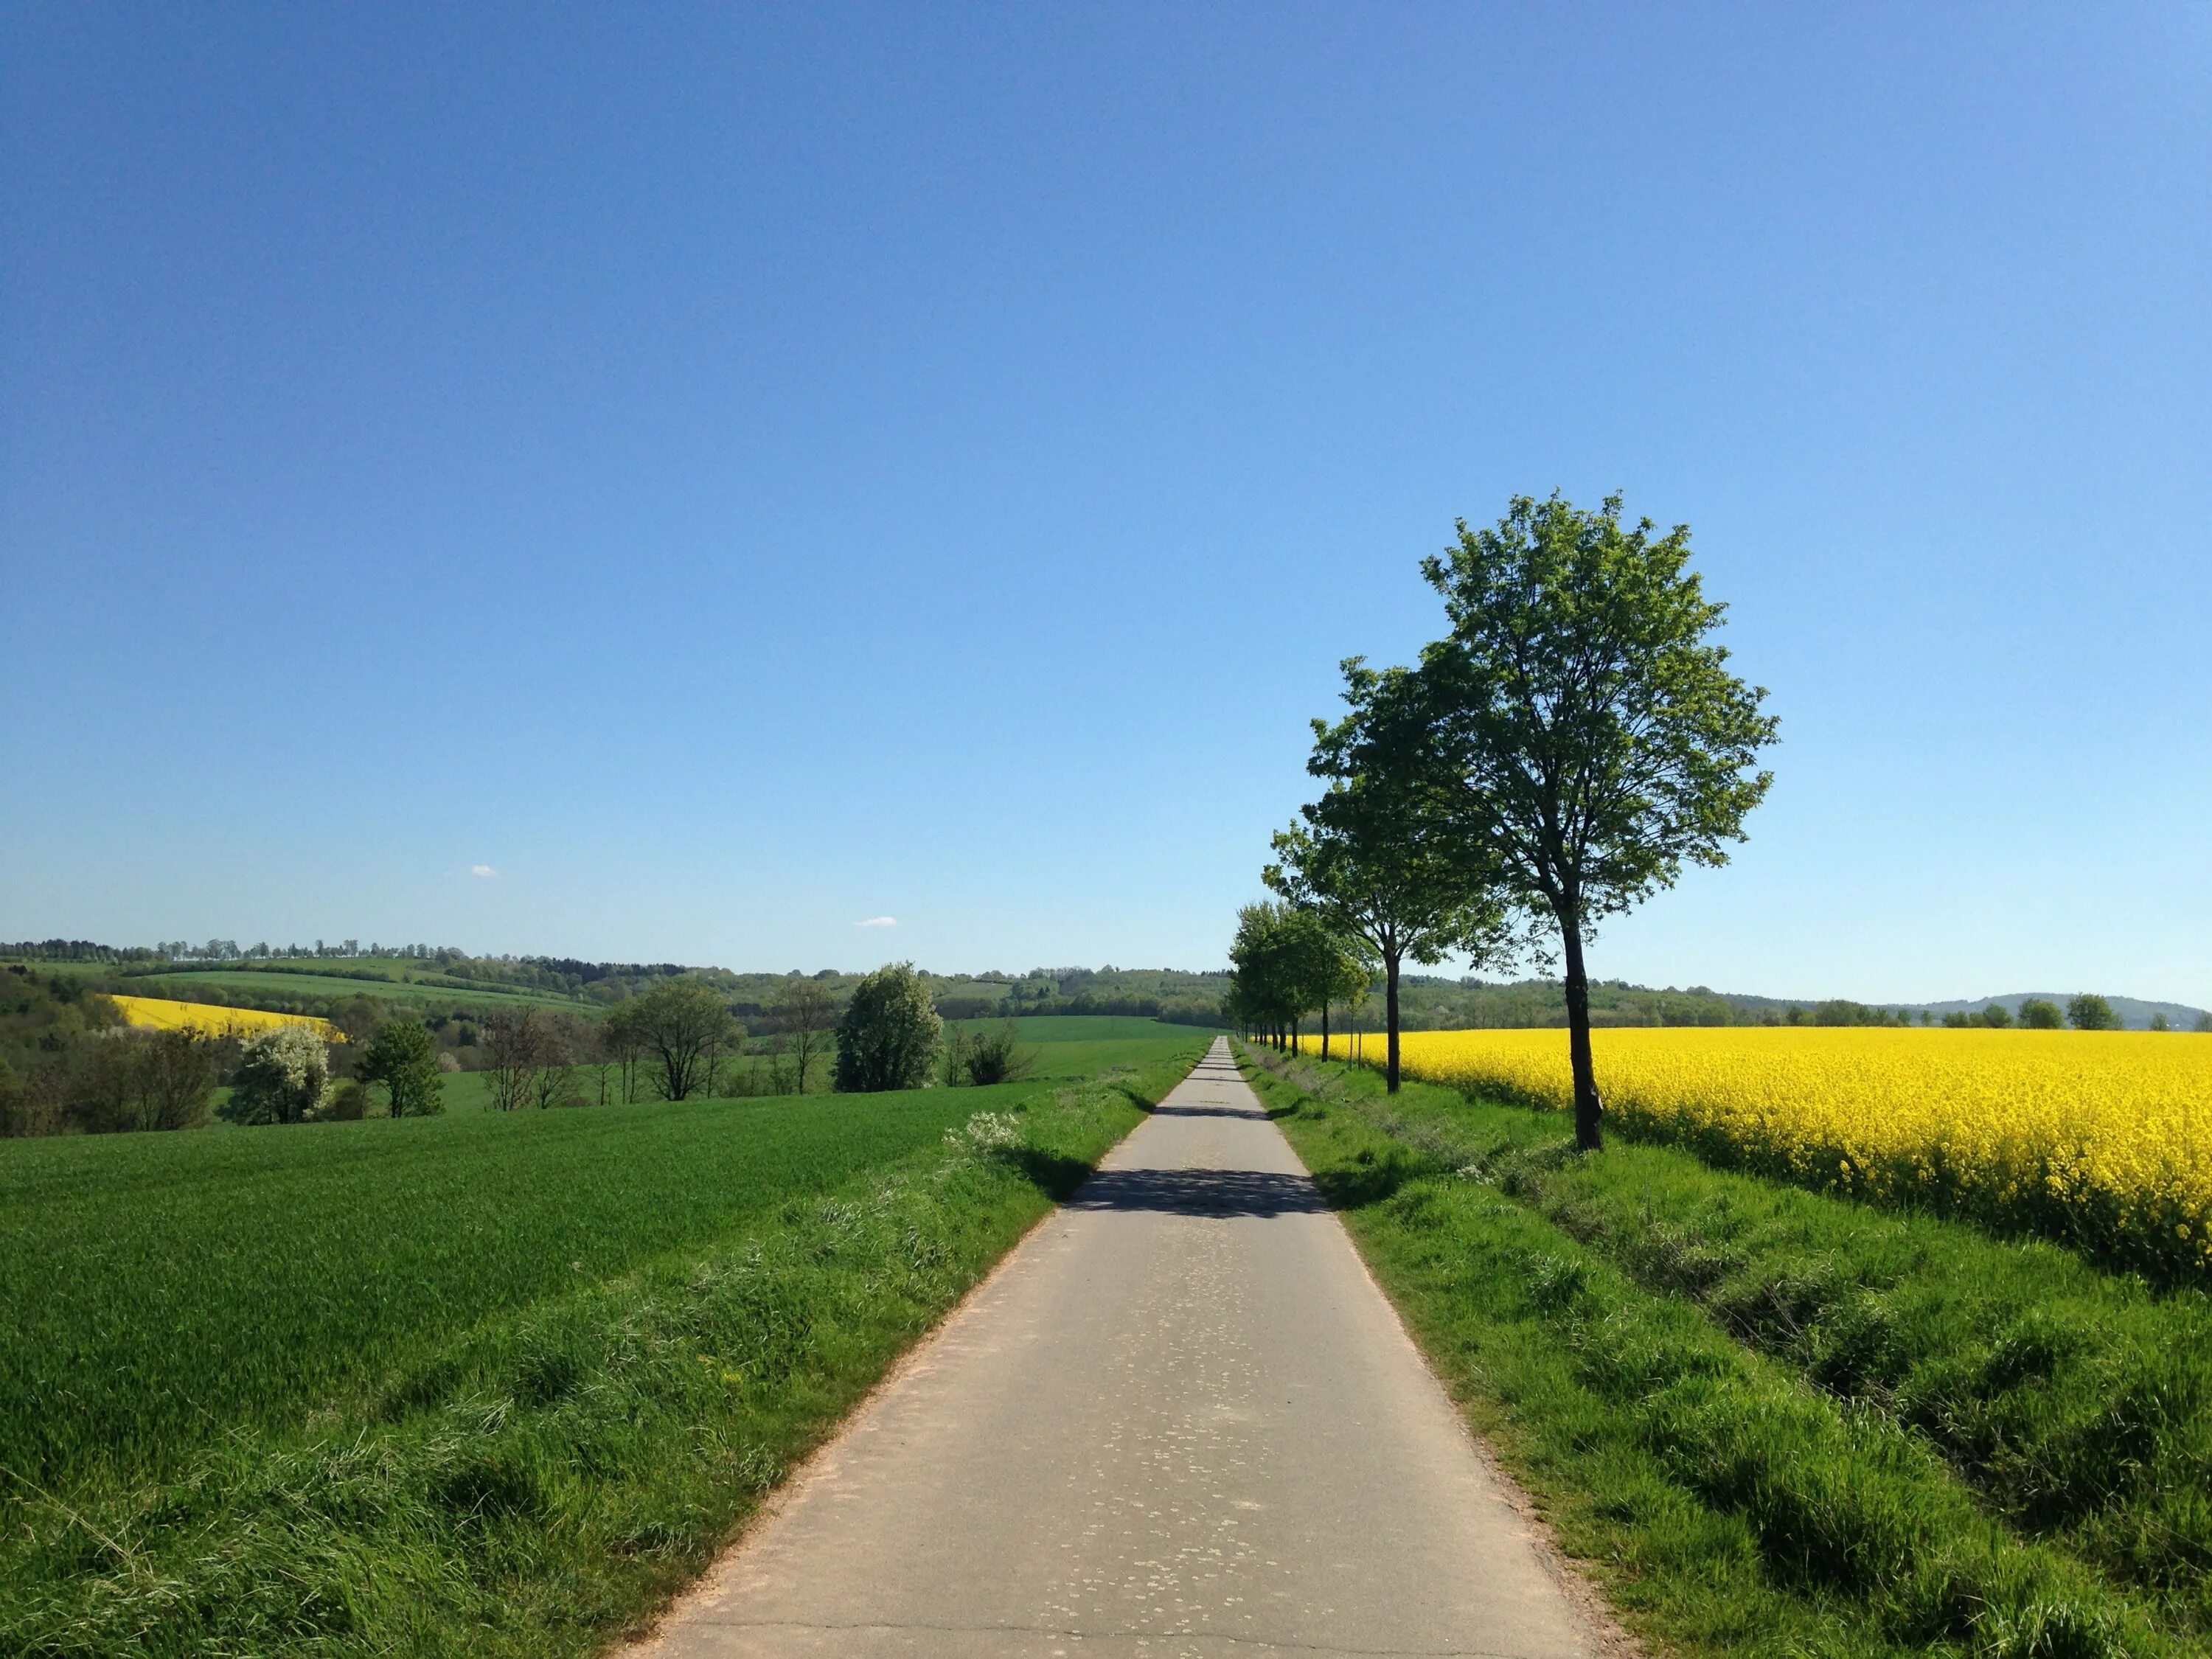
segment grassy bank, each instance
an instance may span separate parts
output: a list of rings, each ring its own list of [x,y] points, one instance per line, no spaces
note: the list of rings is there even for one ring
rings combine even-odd
[[[1371,1073],[1308,1063],[1258,1083],[1440,1370],[1633,1620],[1687,1651],[1736,1654],[2148,1655],[2203,1650],[2206,1308],[2197,1296],[2160,1297],[2050,1246],[1995,1242],[1966,1224],[1894,1214],[1708,1168],[1680,1149],[1631,1146],[1577,1159],[1559,1118],[1415,1084],[1390,1101]]]
[[[710,1558],[789,1461],[811,1446],[897,1353],[932,1322],[1178,1078],[1205,1038],[1132,1068],[1098,1055],[1086,1079],[1048,1079],[984,1091],[313,1127],[260,1133],[33,1145],[34,1153],[119,1151],[103,1166],[9,1158],[19,1192],[37,1192],[47,1218],[4,1256],[35,1237],[46,1271],[9,1297],[43,1298],[37,1321],[78,1343],[144,1340],[155,1351],[119,1369],[149,1400],[181,1389],[189,1408],[161,1405],[140,1430],[131,1457],[106,1456],[21,1419],[69,1417],[55,1402],[97,1381],[88,1370],[31,1392],[15,1383],[6,1400],[16,1455],[40,1451],[52,1477],[34,1484],[18,1468],[0,1541],[0,1650],[33,1656],[307,1653],[586,1653],[635,1620]],[[151,1299],[131,1288],[179,1224],[195,1228],[189,1267]],[[212,1160],[184,1180],[144,1159],[189,1151]],[[111,1382],[105,1411],[127,1423],[131,1391]],[[222,1373],[219,1386],[197,1375],[194,1340]],[[122,1302],[58,1288],[89,1277]]]

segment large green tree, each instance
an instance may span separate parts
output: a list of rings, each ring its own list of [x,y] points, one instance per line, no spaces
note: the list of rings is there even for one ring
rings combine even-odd
[[[836,1051],[833,1065],[833,1088],[839,1092],[870,1092],[921,1088],[929,1084],[932,1063],[942,1038],[942,1024],[923,977],[908,963],[890,963],[863,977],[855,987],[836,1028]]]
[[[2107,1030],[2121,1029],[2121,1022],[2108,1000],[2100,994],[2082,993],[2070,998],[2066,1007],[2067,1023],[2076,1030]]]
[[[1765,693],[1729,671],[1728,652],[1713,639],[1726,607],[1706,598],[1690,562],[1687,526],[1658,535],[1650,520],[1625,525],[1619,495],[1589,513],[1555,495],[1544,501],[1516,496],[1496,526],[1475,531],[1460,520],[1455,543],[1421,568],[1444,604],[1450,633],[1425,648],[1413,677],[1425,727],[1417,753],[1439,830],[1484,880],[1498,880],[1522,908],[1555,927],[1564,965],[1578,1146],[1601,1145],[1601,1111],[1591,1055],[1584,946],[1596,922],[1676,882],[1684,862],[1717,866],[1771,781],[1757,761],[1778,725],[1761,707]]]
[[[1291,902],[1319,912],[1332,927],[1359,942],[1381,966],[1384,981],[1387,1090],[1395,1093],[1400,1085],[1400,979],[1403,963],[1431,964],[1461,953],[1482,966],[1510,955],[1505,904],[1492,872],[1440,835],[1435,816],[1425,811],[1419,764],[1425,729],[1403,669],[1374,672],[1355,658],[1342,664],[1349,712],[1335,724],[1316,720],[1309,772],[1329,782],[1324,796],[1300,810],[1304,822],[1273,836],[1275,860],[1262,872],[1267,884]]]
[[[355,1077],[365,1084],[382,1084],[387,1093],[389,1115],[394,1118],[432,1115],[443,1111],[443,1078],[439,1065],[435,1041],[422,1022],[396,1018],[379,1027],[355,1066]]]

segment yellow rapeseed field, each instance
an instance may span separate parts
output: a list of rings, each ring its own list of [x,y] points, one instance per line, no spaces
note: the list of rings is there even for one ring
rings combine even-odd
[[[131,1025],[165,1030],[193,1028],[209,1035],[246,1035],[287,1024],[307,1025],[331,1041],[343,1041],[343,1036],[326,1020],[310,1016],[145,997],[117,995],[112,998]]]
[[[1687,1144],[1724,1163],[1880,1200],[1920,1201],[2039,1231],[2149,1268],[2212,1270],[2212,1038],[2179,1033],[1797,1028],[1601,1029],[1592,1034],[1598,1083],[1610,1118],[1632,1135]],[[1566,1032],[1553,1029],[1406,1033],[1401,1066],[1413,1078],[1564,1107],[1571,1098]],[[1370,1036],[1364,1058],[1379,1064],[1381,1042]]]

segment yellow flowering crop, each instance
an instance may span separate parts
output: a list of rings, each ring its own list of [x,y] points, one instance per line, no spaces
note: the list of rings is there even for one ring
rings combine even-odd
[[[311,1016],[154,998],[118,995],[112,998],[131,1025],[164,1030],[192,1028],[207,1034],[245,1036],[283,1025],[306,1025],[331,1042],[345,1040],[329,1021]]]
[[[1718,1162],[1882,1200],[1918,1201],[2063,1238],[2094,1253],[2154,1270],[2212,1270],[2212,1038],[2167,1034],[1844,1028],[1616,1028],[1593,1032],[1596,1078],[1610,1120],[1632,1136],[1686,1144]],[[1571,1099],[1566,1031],[1553,1029],[1405,1033],[1401,1067],[1412,1078],[1563,1107]],[[1380,1063],[1381,1044],[1370,1036],[1363,1045],[1368,1063]]]

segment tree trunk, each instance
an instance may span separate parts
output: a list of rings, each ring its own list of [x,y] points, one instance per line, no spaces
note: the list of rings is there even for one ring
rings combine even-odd
[[[1329,1004],[1325,999],[1321,1006],[1321,1058],[1326,1061],[1330,1058],[1330,1035],[1328,1016]]]
[[[1565,966],[1565,991],[1570,1031],[1571,1061],[1573,1079],[1575,1127],[1577,1150],[1595,1152],[1602,1147],[1601,1103],[1595,1083],[1590,1036],[1588,986],[1577,914],[1563,908],[1559,915]]]
[[[1400,957],[1398,952],[1391,951],[1385,954],[1387,1048],[1386,1091],[1394,1095],[1400,1088],[1400,1007],[1399,989]]]

